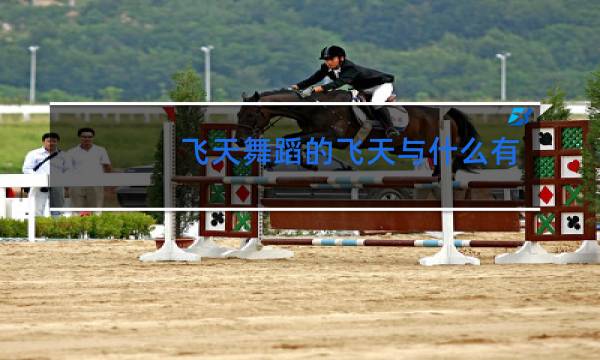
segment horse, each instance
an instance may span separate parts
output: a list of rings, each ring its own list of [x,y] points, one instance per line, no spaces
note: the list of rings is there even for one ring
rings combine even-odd
[[[350,144],[334,141],[340,138],[354,139],[361,128],[361,124],[357,118],[351,105],[335,106],[283,106],[243,105],[238,113],[237,136],[240,145],[249,137],[258,138],[275,123],[272,119],[284,117],[294,119],[302,131],[296,133],[285,135],[284,138],[300,138],[301,143],[305,143],[312,138],[318,139],[323,138],[332,142],[333,148],[344,149]],[[433,145],[439,129],[439,109],[423,106],[404,106],[409,116],[408,124],[399,137],[394,138],[391,146],[395,149],[390,153],[397,154],[402,153],[403,138],[424,141],[423,151],[424,157],[431,157],[427,151]],[[242,95],[243,102],[349,102],[353,99],[351,92],[344,90],[335,90],[324,93],[314,93],[307,97],[303,97],[300,92],[287,89],[283,89],[260,93],[256,92],[251,96]],[[462,148],[473,138],[479,140],[479,134],[465,113],[455,108],[450,108],[443,116],[451,121],[451,143]],[[462,154],[453,151],[452,170],[453,174],[460,169],[472,172],[472,167],[465,163]],[[385,131],[381,128],[373,127],[367,138],[361,143],[360,148],[369,148],[369,139],[386,139]],[[438,161],[432,175],[439,176],[441,169]]]

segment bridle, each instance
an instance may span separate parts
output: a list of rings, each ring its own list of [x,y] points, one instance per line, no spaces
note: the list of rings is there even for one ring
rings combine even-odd
[[[265,132],[269,129],[277,124],[284,117],[280,115],[272,118],[268,120],[268,124],[263,127],[258,126],[258,121],[256,121],[254,125],[237,124],[238,128],[244,128],[248,130],[253,138],[258,138]],[[343,120],[342,115],[337,112],[334,108],[323,106],[323,108],[331,114],[331,115],[339,120]],[[263,118],[267,118],[266,117],[258,105],[254,110],[254,116]],[[295,89],[289,89],[298,95],[302,99],[309,98],[313,96],[312,94],[308,96],[303,95],[303,92]]]
[[[277,124],[284,116],[274,116],[272,119],[268,120],[268,124],[263,127],[262,128],[256,125],[258,122],[257,120],[253,126],[239,123],[236,125],[240,128],[244,128],[250,131],[252,137],[257,138],[259,137],[266,131]],[[255,116],[265,118],[264,114],[258,105],[255,110]],[[300,98],[304,98],[304,97],[301,91],[293,89],[287,89],[292,91],[297,94]]]
[[[238,128],[243,128],[248,129],[251,134],[252,138],[258,138],[266,131],[272,127],[284,117],[282,116],[276,116],[274,120],[268,120],[268,124],[263,127],[258,126],[258,121],[256,121],[254,125],[249,125],[237,123]],[[258,117],[266,118],[263,113],[261,109],[257,106],[254,115]]]

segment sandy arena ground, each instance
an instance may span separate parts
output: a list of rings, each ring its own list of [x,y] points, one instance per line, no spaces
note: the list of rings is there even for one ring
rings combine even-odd
[[[204,260],[199,264],[155,264],[139,263],[137,256],[154,248],[151,241],[76,241],[36,243],[0,243],[0,359],[83,359],[88,358],[133,359],[173,358],[274,359],[370,359],[461,358],[470,359],[503,358],[553,359],[600,358],[600,265],[532,265],[508,266],[492,265],[493,257],[505,249],[478,249],[467,251],[482,258],[482,266],[423,267],[416,264],[420,257],[433,253],[436,249],[410,248],[297,248],[295,259],[280,261]],[[576,247],[562,243],[546,248],[555,251]]]

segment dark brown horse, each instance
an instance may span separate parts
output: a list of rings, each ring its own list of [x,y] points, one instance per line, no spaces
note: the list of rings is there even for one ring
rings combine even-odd
[[[296,133],[285,135],[286,138],[299,137],[304,144],[312,137],[318,139],[322,137],[331,141],[333,146],[340,149],[347,147],[348,143],[339,143],[334,140],[341,138],[347,138],[354,139],[361,127],[351,105],[331,106],[307,106],[273,105],[269,106],[250,105],[242,107],[238,114],[238,124],[237,137],[241,142],[251,136],[257,138],[273,125],[272,119],[283,117],[295,119],[301,131]],[[424,156],[426,156],[435,139],[439,134],[439,112],[437,108],[421,106],[404,106],[409,116],[409,122],[399,138],[394,141],[395,154],[401,153],[403,138],[425,141]],[[256,92],[250,97],[242,96],[244,102],[299,102],[314,101],[325,102],[351,102],[351,95],[349,91],[338,90],[317,94],[304,98],[297,92],[290,90],[280,90],[261,93]],[[479,139],[479,135],[467,115],[455,108],[451,108],[443,117],[452,120],[451,136],[452,144],[457,145],[460,149],[466,145],[471,138]],[[382,139],[387,138],[382,128],[374,127],[368,137],[362,144],[362,149],[371,146],[369,139]],[[453,172],[462,169],[469,170],[468,164],[464,164],[463,157],[453,152]],[[440,175],[439,162],[434,171],[434,175]]]

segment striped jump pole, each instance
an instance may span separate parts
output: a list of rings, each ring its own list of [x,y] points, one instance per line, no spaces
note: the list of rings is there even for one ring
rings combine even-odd
[[[330,176],[267,176],[175,176],[171,179],[176,183],[181,184],[213,184],[218,183],[236,185],[259,185],[267,187],[285,186],[291,187],[335,188],[358,187],[362,186],[365,187],[410,187],[420,189],[427,189],[436,188],[440,186],[439,178],[428,176],[412,176],[408,177],[400,176],[367,176],[363,175],[355,176],[350,175]],[[524,182],[520,181],[452,181],[451,186],[456,189],[483,188],[514,188],[523,186]]]
[[[314,239],[307,238],[289,239],[263,239],[261,241],[262,245],[289,246],[329,246],[352,247],[364,246],[369,247],[441,247],[443,244],[443,240],[401,240],[355,239],[316,238]],[[499,247],[504,248],[523,246],[523,241],[497,241],[475,240],[454,240],[455,247]]]

